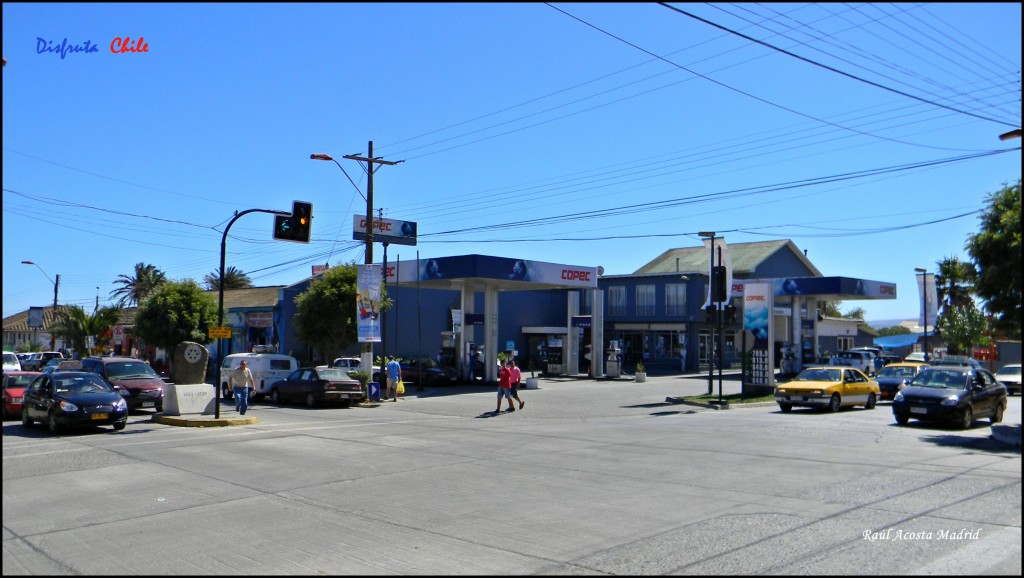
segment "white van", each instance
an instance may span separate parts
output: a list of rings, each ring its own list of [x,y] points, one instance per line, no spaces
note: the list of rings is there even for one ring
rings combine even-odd
[[[227,355],[224,360],[220,369],[221,393],[223,399],[233,399],[233,390],[228,384],[229,373],[238,368],[241,361],[245,360],[248,368],[252,374],[256,389],[255,399],[259,400],[268,394],[273,383],[285,379],[299,367],[296,358],[287,355],[271,353],[240,353]]]

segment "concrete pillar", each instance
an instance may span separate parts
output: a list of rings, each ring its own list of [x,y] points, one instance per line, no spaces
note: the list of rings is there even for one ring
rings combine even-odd
[[[604,291],[599,289],[592,289],[592,301],[591,353],[592,355],[591,365],[594,378],[605,376],[605,361],[606,353],[603,346],[605,342],[603,329],[604,325],[603,311],[604,311],[603,303]]]
[[[563,350],[563,372],[568,375],[575,375],[579,373],[579,357],[578,353],[580,346],[580,341],[578,333],[579,328],[572,326],[572,317],[579,315],[579,293],[576,291],[567,291],[567,317],[566,321],[567,331],[567,336]]]
[[[497,353],[504,349],[504,344],[498,344],[498,333],[499,323],[498,314],[499,292],[496,287],[490,286],[485,288],[484,317],[485,321],[484,330],[486,371],[484,376],[487,381],[498,381]]]

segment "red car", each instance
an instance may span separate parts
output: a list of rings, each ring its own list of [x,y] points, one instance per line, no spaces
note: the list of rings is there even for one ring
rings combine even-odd
[[[3,419],[14,418],[20,418],[22,410],[22,398],[24,390],[33,379],[41,373],[39,372],[27,371],[14,371],[3,373]]]

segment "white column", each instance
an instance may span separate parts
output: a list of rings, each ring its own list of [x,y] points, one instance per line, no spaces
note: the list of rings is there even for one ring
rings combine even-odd
[[[604,309],[603,304],[604,291],[599,289],[592,289],[592,316],[591,339],[591,354],[592,358],[591,363],[593,378],[603,377],[605,375],[604,362],[605,364],[604,338],[603,327],[604,323],[603,314]]]
[[[567,336],[563,350],[563,372],[568,375],[575,375],[579,373],[579,362],[578,353],[580,345],[579,341],[578,328],[572,325],[572,317],[579,315],[579,292],[571,290],[567,292],[567,317],[566,321],[567,331]]]
[[[499,325],[498,310],[499,293],[496,287],[488,286],[485,290],[484,315],[485,321],[484,330],[486,346],[485,354],[486,364],[485,378],[489,381],[497,381],[497,352],[503,348],[503,344],[498,344],[498,329]]]

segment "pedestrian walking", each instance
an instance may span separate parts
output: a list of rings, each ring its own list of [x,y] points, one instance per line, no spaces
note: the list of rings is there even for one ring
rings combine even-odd
[[[521,376],[521,371],[514,359],[508,361],[509,367],[512,399],[515,399],[519,404],[519,409],[523,409],[525,402],[519,398],[518,392],[520,388]]]
[[[504,361],[499,362],[500,367],[499,374],[499,384],[497,392],[497,407],[494,413],[498,415],[501,411],[501,403],[503,398],[508,399],[508,407],[507,412],[515,412],[511,396],[511,374],[509,368],[505,366]]]
[[[397,394],[398,384],[402,377],[400,364],[395,359],[395,355],[389,355],[385,369],[387,377],[387,391],[385,392],[384,399],[391,397],[393,402],[397,402]]]
[[[236,410],[241,416],[247,412],[250,389],[255,390],[255,384],[251,371],[247,367],[246,361],[242,360],[237,368],[230,373],[229,380],[229,384],[232,388],[234,397]]]

